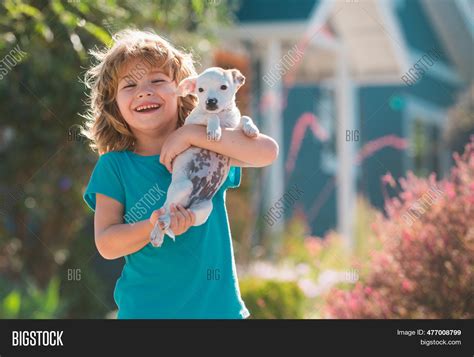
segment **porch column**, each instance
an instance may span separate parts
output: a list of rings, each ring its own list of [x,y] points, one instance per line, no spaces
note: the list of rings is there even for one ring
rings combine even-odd
[[[354,249],[354,243],[353,230],[356,189],[355,175],[356,155],[354,136],[356,127],[355,125],[354,86],[350,77],[349,60],[343,48],[337,55],[336,88],[335,92],[337,109],[337,152],[338,160],[337,183],[337,199],[338,231],[343,237],[346,248],[350,250]]]
[[[280,242],[276,241],[275,237],[279,234],[283,232],[284,224],[284,220],[283,213],[280,218],[278,213],[272,214],[274,210],[270,211],[276,202],[283,196],[284,186],[283,144],[282,121],[282,95],[283,79],[276,66],[282,57],[281,43],[276,39],[272,39],[267,42],[267,49],[263,54],[262,76],[263,122],[263,133],[270,136],[276,140],[280,148],[279,156],[272,165],[264,168],[263,176],[265,180],[263,184],[264,188],[263,210],[265,229],[266,237],[270,236],[272,249],[273,252]]]

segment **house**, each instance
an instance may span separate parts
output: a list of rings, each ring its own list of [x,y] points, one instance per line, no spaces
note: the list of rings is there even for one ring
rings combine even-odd
[[[449,153],[441,139],[446,120],[446,112],[473,77],[473,48],[474,30],[472,18],[473,6],[468,0],[443,1],[439,0],[349,0],[345,1],[323,0],[241,0],[236,15],[238,25],[220,34],[223,40],[218,58],[228,58],[224,63],[232,63],[233,56],[247,67],[247,75],[251,78],[248,96],[252,115],[265,133],[275,138],[280,145],[280,159],[263,172],[263,184],[255,189],[258,195],[262,189],[260,212],[267,222],[266,228],[275,233],[282,232],[284,221],[280,216],[289,217],[297,210],[303,213],[314,235],[323,235],[327,230],[335,228],[344,235],[348,247],[352,246],[352,227],[356,194],[362,194],[376,207],[383,207],[382,176],[390,172],[396,180],[410,169],[421,176],[433,171],[442,177],[450,165]],[[298,187],[302,195],[291,203],[283,199],[293,187]]]

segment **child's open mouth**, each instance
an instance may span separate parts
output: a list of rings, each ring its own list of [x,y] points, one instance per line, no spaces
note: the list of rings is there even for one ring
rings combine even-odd
[[[147,104],[145,105],[141,105],[136,108],[135,109],[136,112],[141,113],[151,113],[155,112],[160,109],[161,105],[159,104]]]

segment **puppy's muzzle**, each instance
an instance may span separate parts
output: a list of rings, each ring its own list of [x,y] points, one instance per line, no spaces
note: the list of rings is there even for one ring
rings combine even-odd
[[[216,98],[208,98],[206,101],[206,109],[212,111],[214,111],[218,109],[218,105],[217,104],[218,102]]]

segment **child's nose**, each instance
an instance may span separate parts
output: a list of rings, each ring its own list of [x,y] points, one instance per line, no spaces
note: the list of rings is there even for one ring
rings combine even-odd
[[[137,96],[138,98],[142,98],[144,97],[153,95],[153,91],[152,87],[148,85],[145,85],[138,88]]]
[[[137,96],[139,97],[137,98],[141,98],[145,97],[150,96],[153,94],[151,91],[147,90],[148,91],[140,91]]]

